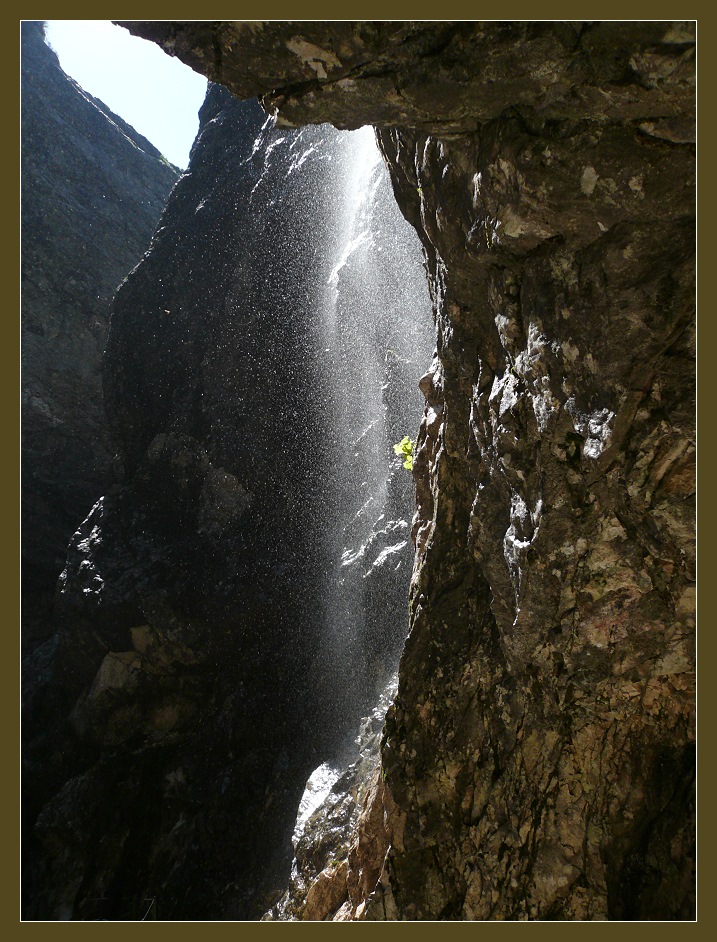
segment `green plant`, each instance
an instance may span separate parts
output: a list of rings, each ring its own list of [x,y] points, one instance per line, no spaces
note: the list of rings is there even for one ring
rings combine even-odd
[[[410,438],[406,436],[398,443],[393,445],[394,452],[399,456],[403,456],[404,460],[403,467],[410,471],[413,469],[413,453],[414,445]]]

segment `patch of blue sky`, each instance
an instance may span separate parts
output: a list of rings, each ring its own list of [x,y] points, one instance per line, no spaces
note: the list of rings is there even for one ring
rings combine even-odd
[[[205,97],[207,80],[176,59],[167,55],[155,44],[133,36],[128,31],[105,20],[47,20],[46,41],[57,53],[62,69],[88,92],[101,101],[151,142],[169,161],[182,169],[186,168],[190,150],[198,129],[198,111]]]

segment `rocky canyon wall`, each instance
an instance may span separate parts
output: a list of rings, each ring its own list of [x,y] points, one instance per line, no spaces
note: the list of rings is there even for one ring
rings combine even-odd
[[[398,693],[385,724],[380,770],[346,862],[322,877],[344,881],[320,916],[409,919],[691,919],[694,901],[694,23],[128,23],[242,98],[257,95],[284,127],[328,121],[341,128],[376,125],[398,203],[424,246],[438,333],[437,357],[420,384],[426,400],[414,471],[417,500],[410,631],[400,665]]]
[[[62,71],[55,53],[45,44],[43,23],[30,21],[22,23],[22,398],[23,652],[26,657],[52,633],[52,605],[56,582],[64,564],[66,546],[77,525],[113,481],[113,449],[106,429],[99,366],[108,331],[110,301],[116,288],[145,252],[170,190],[179,175],[144,138],[77,85]]]
[[[277,899],[289,874],[293,821],[306,779],[320,761],[339,755],[361,714],[394,670],[405,633],[410,561],[411,480],[389,446],[405,429],[411,400],[415,428],[422,408],[416,382],[430,360],[434,333],[419,244],[391,198],[391,185],[370,130],[357,140],[328,126],[278,131],[256,102],[241,103],[219,85],[208,92],[187,171],[174,189],[148,253],[116,294],[103,368],[104,398],[118,461],[118,482],[95,506],[72,538],[60,584],[52,657],[32,702],[26,778],[33,833],[26,885],[27,918],[139,919],[149,910],[160,919],[256,919]],[[356,485],[348,497],[341,483],[347,474]],[[366,360],[357,357],[351,343],[360,343]]]

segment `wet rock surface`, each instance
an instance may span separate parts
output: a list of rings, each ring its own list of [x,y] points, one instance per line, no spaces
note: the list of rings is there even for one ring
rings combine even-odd
[[[262,919],[269,921],[344,921],[355,918],[357,907],[365,908],[365,898],[375,887],[388,847],[388,833],[383,821],[383,805],[377,798],[383,789],[380,771],[380,747],[385,715],[396,693],[397,679],[395,674],[384,689],[373,711],[361,721],[357,735],[344,754],[344,765],[337,768],[323,766],[315,771],[307,784],[305,799],[312,808],[311,791],[324,782],[325,797],[316,805],[308,816],[299,816],[294,833],[294,857],[289,885],[279,901]],[[367,822],[379,812],[380,820]]]
[[[692,23],[551,24],[132,24],[131,30],[154,39],[241,96],[259,93],[288,125],[327,119],[341,126],[376,123],[400,208],[421,236],[426,254],[438,329],[438,356],[421,384],[427,402],[414,469],[417,493],[410,635],[400,664],[398,697],[387,718],[382,756],[392,841],[376,890],[365,901],[368,918],[431,919],[681,919],[694,915],[694,38]]]
[[[44,42],[43,23],[30,21],[22,23],[22,396],[23,652],[26,657],[52,633],[52,600],[68,542],[78,524],[113,481],[113,449],[108,436],[101,389],[100,364],[108,330],[110,301],[118,285],[143,255],[178,173],[150,143],[70,79],[60,68],[56,55]]]

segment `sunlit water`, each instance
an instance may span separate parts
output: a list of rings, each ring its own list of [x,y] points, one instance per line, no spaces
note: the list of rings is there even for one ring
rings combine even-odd
[[[409,528],[414,509],[413,479],[391,447],[405,436],[416,437],[425,404],[417,384],[431,362],[436,338],[419,236],[401,215],[371,127],[344,133],[327,126],[308,126],[295,131],[265,126],[249,159],[260,166],[250,199],[258,217],[267,212],[287,220],[275,260],[260,260],[266,284],[283,283],[282,323],[304,323],[304,336],[293,335],[290,360],[301,364],[303,384],[312,400],[305,408],[320,438],[311,466],[320,471],[313,479],[317,557],[323,561],[316,588],[315,606],[323,625],[316,666],[306,683],[324,700],[322,750],[298,811],[295,840],[346,764],[354,760],[361,717],[372,716],[380,702],[382,723],[387,703],[383,695],[397,666],[408,628],[408,590],[413,559]],[[304,267],[292,266],[292,245],[301,243],[313,250],[303,255]],[[276,355],[289,336],[282,325]],[[299,436],[291,448],[304,447]],[[281,402],[281,389],[271,392]]]
[[[413,511],[413,480],[391,448],[406,434],[415,439],[424,404],[416,383],[429,364],[433,350],[434,332],[420,243],[415,232],[400,213],[371,127],[342,134],[338,155],[344,182],[336,212],[332,265],[323,291],[321,321],[325,341],[326,377],[331,393],[336,456],[328,486],[333,495],[334,516],[326,525],[333,563],[326,590],[326,640],[333,649],[336,678],[348,708],[357,718],[375,703],[390,672],[396,667],[407,625],[407,597],[412,555],[408,528]]]
[[[332,760],[321,764],[309,778],[297,818],[293,840],[299,840],[307,820],[329,793],[339,775],[339,765],[356,759],[358,718],[371,715],[380,726],[395,689],[395,672],[408,625],[407,596],[413,555],[409,533],[414,501],[412,479],[391,447],[405,435],[415,439],[424,403],[416,384],[430,362],[434,344],[434,330],[420,244],[417,235],[401,215],[371,127],[340,134],[333,154],[341,177],[332,230],[327,243],[329,275],[318,291],[323,380],[328,384],[327,416],[334,458],[327,480],[327,515],[325,532],[331,561],[325,588],[325,639],[339,708],[354,717],[355,725]]]

